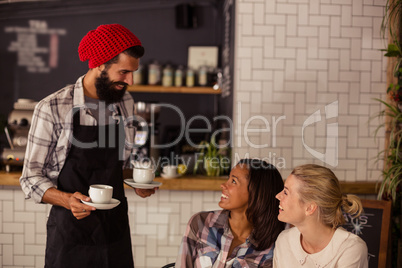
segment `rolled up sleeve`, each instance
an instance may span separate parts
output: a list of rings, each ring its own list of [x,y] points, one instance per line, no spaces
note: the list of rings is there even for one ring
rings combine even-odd
[[[57,140],[53,115],[49,103],[45,102],[40,102],[35,108],[28,137],[28,141],[26,150],[22,175],[20,178],[21,187],[27,199],[32,198],[36,203],[40,203],[44,194],[49,188],[58,186],[56,182],[47,176],[46,165],[48,165],[53,155]]]

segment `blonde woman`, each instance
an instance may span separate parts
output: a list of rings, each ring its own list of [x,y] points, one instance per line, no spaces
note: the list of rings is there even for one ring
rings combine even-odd
[[[354,195],[342,195],[340,188],[339,181],[330,169],[315,164],[307,164],[295,168],[287,179],[284,188],[276,197],[280,202],[278,220],[291,224],[296,227],[285,230],[278,236],[274,253],[274,267],[290,267],[295,268],[300,267],[307,268],[312,267],[316,268],[321,267],[331,268],[333,267],[352,268],[368,267],[368,253],[366,243],[359,237],[340,227],[344,222],[343,212],[356,216],[360,215],[362,208],[360,199]]]

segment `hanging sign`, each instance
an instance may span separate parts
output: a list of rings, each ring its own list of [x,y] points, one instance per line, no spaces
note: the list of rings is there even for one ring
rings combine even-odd
[[[51,68],[55,68],[58,66],[59,44],[59,36],[67,34],[65,29],[60,29],[48,28],[47,21],[37,20],[29,20],[29,27],[11,26],[5,27],[5,33],[16,33],[16,40],[11,42],[8,47],[8,52],[17,52],[17,65],[19,66],[26,67],[28,72],[33,73],[49,73]],[[39,38],[41,42],[44,37],[46,46],[40,46]]]

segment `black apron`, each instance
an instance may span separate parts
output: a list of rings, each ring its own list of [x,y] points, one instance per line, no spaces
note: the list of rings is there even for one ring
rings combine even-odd
[[[102,126],[81,126],[79,122],[79,110],[73,115],[73,134],[75,139],[81,142],[90,143],[99,140],[98,132],[103,131],[106,135],[105,146],[84,149],[73,144],[58,178],[58,189],[69,193],[80,192],[88,196],[89,186],[93,184],[105,184],[113,186],[113,197],[121,202],[118,206],[110,210],[100,210],[92,211],[88,217],[78,220],[74,217],[71,211],[59,206],[52,206],[47,224],[47,240],[45,262],[45,268],[64,267],[69,268],[88,267],[114,267],[134,267],[131,244],[131,239],[127,211],[128,211],[127,200],[124,193],[122,170],[123,161],[119,161],[118,134],[119,129],[117,124]],[[109,135],[111,128],[115,128],[114,132],[116,135]],[[108,141],[110,136],[112,140]]]

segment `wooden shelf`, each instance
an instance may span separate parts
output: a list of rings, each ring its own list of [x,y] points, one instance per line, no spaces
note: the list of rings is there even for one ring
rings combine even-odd
[[[193,191],[222,191],[220,185],[228,179],[225,177],[214,177],[192,176],[186,176],[180,178],[170,179],[166,179],[159,177],[155,178],[155,180],[162,183],[160,189],[165,190]]]
[[[159,177],[155,178],[155,180],[162,183],[161,190],[168,190],[191,191],[221,191],[220,185],[226,181],[226,177],[213,177],[195,176],[189,175],[178,178],[172,179],[166,179]],[[341,187],[343,193],[358,194],[364,195],[367,194],[377,194],[378,190],[375,182],[364,182],[360,181],[356,182],[344,182],[340,181]],[[18,171],[8,173],[4,171],[0,171],[0,185],[15,186],[20,186],[19,181],[19,177],[21,176],[21,172],[16,172]],[[131,177],[132,171],[130,170],[124,170],[123,175],[124,178],[128,178]],[[129,186],[125,185],[125,188],[132,188]]]
[[[211,87],[166,87],[162,86],[140,85],[132,85],[134,86],[129,86],[127,87],[127,91],[131,92],[152,93],[172,93],[193,94],[221,94],[221,89],[216,90]]]
[[[180,178],[170,179],[166,179],[159,177],[155,178],[155,180],[162,183],[160,189],[165,190],[175,190],[202,191],[221,191],[220,185],[226,181],[228,177],[216,177],[194,176],[184,176]],[[363,195],[370,195],[378,193],[377,184],[374,182],[365,182],[361,181],[355,182],[344,182],[340,182],[341,189],[343,193]]]

